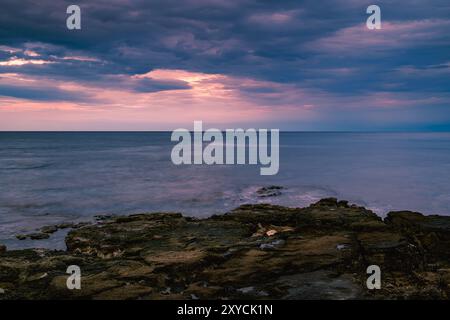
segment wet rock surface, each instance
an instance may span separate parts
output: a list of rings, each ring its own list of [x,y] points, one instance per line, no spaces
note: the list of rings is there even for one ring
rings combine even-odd
[[[25,234],[17,234],[16,237],[19,240],[24,240],[28,239],[35,240],[41,240],[50,238],[51,235],[61,229],[65,229],[69,228],[73,229],[77,229],[90,224],[92,224],[88,222],[81,222],[77,223],[64,223],[55,225],[51,225],[42,227],[39,231],[33,233]]]
[[[231,299],[235,298],[260,299],[448,299],[450,294],[450,217],[429,216],[407,211],[389,213],[384,221],[371,211],[330,197],[305,208],[290,208],[265,204],[244,205],[226,214],[205,219],[189,218],[177,213],[157,213],[101,218],[97,224],[82,226],[71,231],[66,238],[67,251],[53,251],[38,249],[12,251],[0,250],[0,286],[4,291],[0,299]],[[369,290],[366,285],[368,265],[378,265],[382,270],[381,290]],[[68,290],[66,284],[69,275],[65,272],[70,264],[81,267],[81,290]]]
[[[257,190],[256,192],[257,196],[261,198],[278,196],[282,194],[282,190],[285,189],[281,186],[277,186],[273,185],[274,186],[263,187]]]

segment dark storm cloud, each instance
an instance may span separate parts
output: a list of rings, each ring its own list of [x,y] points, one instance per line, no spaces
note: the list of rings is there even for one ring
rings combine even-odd
[[[91,102],[92,98],[89,94],[77,92],[73,92],[53,87],[31,86],[19,86],[0,84],[0,96],[4,96],[17,98],[22,99],[27,99],[35,101],[53,102],[54,101],[66,101],[68,100],[81,103],[86,102]]]

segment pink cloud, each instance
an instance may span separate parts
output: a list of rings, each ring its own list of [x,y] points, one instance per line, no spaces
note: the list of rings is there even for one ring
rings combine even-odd
[[[71,60],[75,61],[90,62],[98,62],[102,61],[98,59],[93,57],[85,56],[66,56],[61,58],[63,59],[61,60]]]
[[[30,57],[37,57],[41,55],[36,52],[32,50],[24,50],[24,54]]]
[[[21,49],[16,48],[8,46],[0,45],[0,51],[2,51],[10,54],[14,54],[22,51],[21,50]]]
[[[29,64],[32,64],[39,65],[53,63],[50,61],[39,59],[26,59],[14,57],[11,58],[5,61],[0,61],[0,66],[21,66]]]
[[[67,81],[56,81],[40,77],[27,76],[14,73],[0,74],[0,84],[39,88],[52,88],[73,94],[82,93],[93,98],[86,101],[49,101],[41,102],[9,97],[0,97],[0,130],[135,130],[153,130],[174,129],[181,126],[189,128],[196,119],[224,128],[242,123],[257,127],[259,123],[277,123],[297,121],[306,123],[330,116],[330,112],[361,112],[372,109],[405,108],[450,102],[449,96],[424,97],[419,94],[382,92],[356,95],[339,95],[315,89],[305,88],[292,84],[284,84],[219,74],[210,74],[180,70],[157,69],[144,74],[136,75],[121,79],[123,86],[106,87]],[[143,79],[150,79],[156,81],[177,81],[187,83],[187,88],[152,92],[136,92],[124,84]],[[336,70],[345,73],[351,70]]]
[[[263,25],[278,24],[283,24],[291,22],[299,15],[301,14],[302,10],[296,9],[298,10],[292,10],[275,12],[267,13],[256,13],[252,15],[248,18],[249,22]]]

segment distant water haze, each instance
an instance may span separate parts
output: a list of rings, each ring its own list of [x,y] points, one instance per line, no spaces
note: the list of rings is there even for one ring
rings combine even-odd
[[[95,214],[126,214],[156,211],[174,211],[197,217],[202,217],[225,212],[245,203],[272,203],[302,208],[324,197],[335,197],[368,207],[383,217],[390,210],[412,210],[430,214],[450,215],[450,133],[280,133],[280,170],[276,176],[260,176],[258,165],[187,165],[175,166],[170,159],[171,148],[176,144],[170,141],[170,132],[0,132],[0,242],[11,248],[36,247],[64,248],[63,239],[66,231],[61,231],[44,241],[15,241],[15,234],[31,232],[45,225],[67,222],[91,220]],[[272,185],[283,186],[280,196],[260,198],[256,191],[262,187]]]

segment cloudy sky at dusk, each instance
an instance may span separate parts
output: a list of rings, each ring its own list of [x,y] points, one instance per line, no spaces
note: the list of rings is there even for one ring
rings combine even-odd
[[[2,0],[0,11],[0,130],[172,130],[179,127],[191,128],[193,120],[203,120],[208,127],[261,127],[288,130],[450,130],[450,2],[446,0],[389,0],[380,1],[350,0],[319,1],[195,0],[110,0],[32,1]],[[66,9],[71,3],[81,6],[82,30],[70,31],[66,28]],[[365,25],[367,5],[376,4],[381,7],[382,30],[368,30]]]

